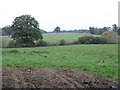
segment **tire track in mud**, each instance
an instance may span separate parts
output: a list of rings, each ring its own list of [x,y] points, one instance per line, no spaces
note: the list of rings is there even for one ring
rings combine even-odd
[[[66,83],[68,86],[69,84],[69,88],[85,88],[77,82],[71,78],[65,75],[59,74],[56,73],[58,72],[54,69],[49,69],[51,70],[46,69],[45,71],[46,71],[55,75],[57,76],[55,77],[57,77],[62,81]]]
[[[3,75],[3,80],[4,82],[4,77],[5,79],[10,78],[8,79],[12,80],[13,86],[16,88],[20,88],[25,87],[23,88],[28,88],[28,84],[29,86],[29,87],[33,88],[37,88],[33,86],[34,85],[28,82],[25,82],[24,77],[26,77],[22,74],[21,70],[17,69],[18,70],[13,70],[11,71],[10,69],[7,71],[12,73],[8,73],[10,74],[5,76]],[[4,74],[4,72],[2,73]],[[5,83],[3,83],[3,84],[4,84]]]
[[[87,73],[72,69],[61,69],[45,68],[17,68],[15,69],[3,69],[2,75],[3,85],[2,83],[3,88],[35,88],[92,88],[102,88],[100,87],[107,88],[114,88],[118,87],[116,83],[112,82],[113,81],[104,80],[98,76],[92,75]]]

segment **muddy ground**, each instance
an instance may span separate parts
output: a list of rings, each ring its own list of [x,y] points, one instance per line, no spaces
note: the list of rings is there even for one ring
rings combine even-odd
[[[91,74],[89,74],[79,70],[69,69],[61,69],[45,68],[19,68],[15,69],[3,69],[2,72],[2,87],[5,88],[117,88],[118,86],[116,82],[114,82],[107,80],[101,78],[101,77]]]

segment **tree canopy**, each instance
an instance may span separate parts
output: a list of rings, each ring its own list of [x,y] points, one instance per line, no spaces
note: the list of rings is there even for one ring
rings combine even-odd
[[[34,19],[36,18],[29,16],[31,15],[24,15],[17,17],[14,19],[11,29],[12,27],[12,33],[13,31],[12,38],[17,41],[18,41],[22,44],[27,45],[29,43],[34,43],[34,40],[37,40],[42,39],[42,34],[39,28],[39,23]]]
[[[110,27],[97,28],[93,27],[89,27],[89,30],[91,34],[95,34],[100,35],[105,32],[108,31],[109,31]]]
[[[59,33],[61,30],[59,26],[58,26],[54,29],[54,33],[55,32]]]

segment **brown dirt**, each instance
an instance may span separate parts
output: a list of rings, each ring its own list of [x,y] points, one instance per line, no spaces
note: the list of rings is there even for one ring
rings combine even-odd
[[[2,72],[2,87],[5,88],[116,88],[118,87],[117,83],[107,80],[101,78],[101,77],[91,74],[93,75],[80,71],[81,70],[67,69],[61,69],[45,68],[19,68],[15,69],[3,69]]]

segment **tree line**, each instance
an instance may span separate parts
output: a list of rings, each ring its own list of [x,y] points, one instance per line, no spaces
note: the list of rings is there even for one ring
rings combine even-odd
[[[42,34],[49,33],[58,33],[56,34],[61,33],[87,33],[99,35],[103,35],[101,34],[107,31],[111,31],[119,33],[117,34],[120,35],[120,27],[119,27],[115,24],[113,24],[112,27],[105,27],[101,28],[93,27],[89,27],[89,29],[80,29],[76,30],[78,29],[72,30],[61,30],[59,26],[55,27],[56,28],[52,31],[48,32],[44,30],[40,29],[40,30]],[[8,25],[2,28],[2,36],[8,36],[12,35],[12,30],[10,25]]]
[[[42,40],[43,38],[42,33],[48,33],[45,31],[40,29],[39,26],[39,22],[33,17],[30,16],[32,15],[22,15],[20,16],[15,18],[13,22],[12,21],[12,25],[8,25],[2,28],[2,35],[6,35],[11,36],[16,43],[17,44],[21,46],[27,46],[31,45],[33,46],[35,45],[35,41]],[[55,27],[55,30],[54,28],[53,33],[68,32],[78,32],[76,33],[84,32],[93,34],[102,35],[104,32],[109,31],[117,32],[120,36],[120,27],[119,27],[115,24],[112,25],[112,30],[111,27],[105,27],[101,28],[89,27],[89,30],[85,29],[87,30],[80,29],[82,30],[72,30],[68,31],[64,30],[61,30],[59,26]]]
[[[56,27],[53,32],[60,33],[70,32],[79,33],[87,33],[99,35],[102,35],[104,32],[109,31],[117,32],[119,36],[120,34],[120,27],[119,27],[115,24],[113,24],[111,29],[111,27],[110,27],[96,28],[98,27],[89,27],[89,30],[85,29],[73,30],[61,30],[59,26]]]

